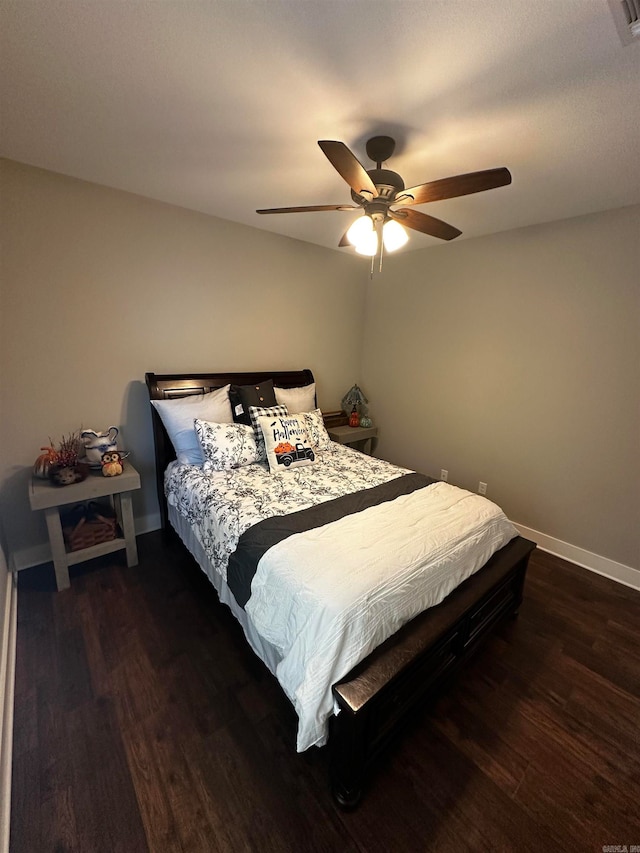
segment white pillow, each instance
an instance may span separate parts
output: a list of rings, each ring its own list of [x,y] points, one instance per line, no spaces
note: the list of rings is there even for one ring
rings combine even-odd
[[[274,388],[276,400],[278,404],[286,406],[289,413],[292,414],[311,411],[316,408],[315,395],[315,382],[304,386],[289,388]]]
[[[212,392],[202,395],[193,395],[177,399],[151,400],[152,404],[160,416],[175,449],[178,463],[202,466],[204,458],[194,427],[194,418],[221,423],[230,423],[234,421],[229,400],[229,384]]]
[[[263,436],[266,449],[266,454],[271,473],[279,473],[288,469],[308,465],[314,462],[315,454],[309,442],[303,417],[291,416],[264,415],[258,417],[258,423]]]
[[[321,410],[317,408],[313,411],[302,413],[311,447],[318,450],[328,450],[331,446],[331,439],[325,426]]]
[[[218,471],[229,470],[251,464],[258,460],[258,452],[253,427],[244,424],[234,423],[214,423],[195,418],[194,425],[196,433],[205,458],[202,470],[209,471]]]

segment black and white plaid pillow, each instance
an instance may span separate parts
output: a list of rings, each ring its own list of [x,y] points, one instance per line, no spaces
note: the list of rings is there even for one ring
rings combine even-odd
[[[257,448],[257,461],[265,461],[267,458],[264,438],[259,423],[258,418],[262,416],[285,417],[289,414],[286,406],[280,405],[268,407],[249,406],[249,413],[255,436]]]

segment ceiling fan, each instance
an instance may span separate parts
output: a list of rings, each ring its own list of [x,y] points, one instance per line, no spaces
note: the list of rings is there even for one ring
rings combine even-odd
[[[356,220],[340,240],[339,247],[353,245],[360,254],[373,256],[384,247],[390,252],[407,242],[408,236],[401,226],[445,240],[451,240],[463,233],[453,226],[412,208],[412,206],[483,191],[511,184],[511,173],[504,167],[459,175],[406,188],[400,174],[381,167],[394,153],[395,140],[388,136],[374,136],[366,144],[367,156],[376,163],[376,168],[367,170],[343,142],[322,140],[317,143],[332,165],[351,188],[351,196],[354,204],[305,206],[256,210],[257,214],[273,214],[363,209],[364,215]]]

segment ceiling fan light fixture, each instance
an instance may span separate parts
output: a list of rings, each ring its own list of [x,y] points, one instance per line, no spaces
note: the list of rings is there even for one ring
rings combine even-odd
[[[377,235],[374,228],[374,224],[370,216],[366,214],[355,220],[347,232],[346,237],[349,242],[355,247],[357,253],[366,256],[372,256],[376,254],[377,248]]]
[[[378,246],[378,238],[375,231],[371,231],[367,236],[362,238],[355,246],[356,253],[362,255],[372,257],[377,254]]]
[[[346,236],[350,243],[355,246],[360,240],[365,239],[374,230],[373,221],[368,215],[364,214],[354,221],[348,230]]]
[[[408,242],[408,236],[405,229],[399,223],[394,220],[389,220],[384,224],[383,231],[383,238],[384,248],[389,252],[393,252],[399,249]]]

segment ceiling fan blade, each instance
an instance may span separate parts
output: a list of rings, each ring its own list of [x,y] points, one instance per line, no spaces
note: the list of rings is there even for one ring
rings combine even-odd
[[[375,198],[379,195],[377,189],[364,167],[346,145],[340,141],[320,140],[318,145],[334,167],[356,194],[369,198]]]
[[[256,213],[261,214],[299,213],[304,212],[331,211],[345,211],[357,209],[355,205],[317,205],[315,206],[291,207],[268,209],[262,209],[256,210]]]
[[[342,236],[338,244],[338,246],[342,248],[342,247],[351,246],[351,242],[347,239],[347,234],[349,229],[347,229],[347,230]]]
[[[394,199],[393,204],[406,205],[413,205],[452,198],[487,190],[510,184],[512,179],[509,170],[504,167],[481,171],[455,176],[430,182],[405,189]]]
[[[463,233],[458,229],[436,218],[427,215],[421,212],[409,209],[404,209],[399,211],[389,210],[389,216],[403,225],[414,230],[445,240],[451,240]]]

